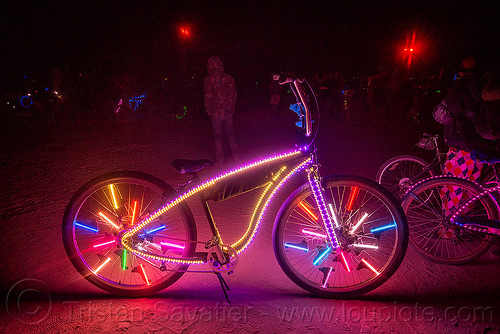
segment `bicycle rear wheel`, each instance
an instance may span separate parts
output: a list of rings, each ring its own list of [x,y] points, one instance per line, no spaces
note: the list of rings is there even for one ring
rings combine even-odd
[[[68,205],[63,220],[62,229],[64,246],[72,263],[81,275],[94,285],[111,293],[126,296],[146,296],[164,289],[181,277],[188,265],[167,263],[138,256],[120,247],[118,240],[123,232],[163,205],[167,197],[175,191],[161,180],[148,175],[136,172],[117,172],[104,175],[89,182],[77,192]],[[134,246],[147,251],[182,257],[189,257],[195,254],[196,229],[191,212],[185,204],[181,203],[148,225],[134,240]]]
[[[350,298],[371,291],[386,281],[396,271],[404,257],[408,241],[408,234],[405,216],[398,203],[388,191],[372,181],[359,177],[351,177],[342,176],[324,179],[323,184],[325,199],[329,209],[333,211],[339,224],[335,230],[342,246],[337,250],[329,249],[326,231],[309,185],[305,184],[290,195],[281,208],[276,220],[273,232],[274,249],[278,262],[285,273],[294,283],[306,290],[317,295],[333,298]]]
[[[424,159],[411,155],[399,155],[388,160],[378,169],[376,176],[376,182],[380,184],[390,191],[398,200],[401,200],[407,190],[417,182],[426,178],[434,176],[435,174],[434,170],[428,168],[429,164]]]
[[[406,213],[409,227],[409,238],[412,245],[421,255],[437,263],[458,265],[468,263],[479,257],[487,251],[491,244],[493,237],[485,234],[469,230],[451,222],[450,218],[454,212],[468,201],[483,192],[483,188],[471,181],[452,177],[439,177],[425,181],[411,189],[403,199],[402,204],[403,209]],[[472,218],[479,218],[498,219],[498,207],[490,195],[485,195],[467,207],[463,215]]]

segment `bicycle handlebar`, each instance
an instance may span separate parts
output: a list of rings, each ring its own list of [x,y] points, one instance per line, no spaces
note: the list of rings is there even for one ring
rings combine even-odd
[[[280,85],[289,84],[295,96],[299,108],[294,108],[290,107],[290,109],[294,111],[299,115],[300,121],[295,123],[302,127],[305,133],[306,137],[311,136],[312,132],[312,121],[311,112],[307,97],[303,88],[302,85],[305,81],[305,79],[300,79],[292,75],[288,74],[273,74],[273,80],[277,81]],[[303,116],[301,112],[300,105],[303,109]],[[305,122],[302,121],[305,117]]]

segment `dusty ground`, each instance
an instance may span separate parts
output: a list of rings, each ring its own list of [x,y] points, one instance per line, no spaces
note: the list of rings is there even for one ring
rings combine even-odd
[[[97,332],[162,333],[476,333],[498,333],[500,328],[499,287],[500,259],[488,254],[471,265],[456,267],[438,265],[422,259],[410,248],[402,265],[393,277],[379,288],[355,300],[328,300],[314,297],[294,285],[281,271],[274,257],[271,244],[272,214],[268,215],[255,241],[241,257],[234,274],[226,278],[230,288],[231,305],[227,305],[215,276],[207,274],[187,274],[171,287],[150,298],[132,299],[117,298],[95,288],[78,274],[66,257],[61,238],[61,223],[64,209],[73,193],[88,180],[103,173],[118,169],[139,170],[159,177],[174,185],[183,180],[168,164],[175,158],[212,158],[212,136],[210,126],[206,121],[189,121],[173,122],[155,119],[130,122],[88,122],[52,129],[41,126],[21,128],[4,127],[1,134],[0,169],[0,237],[2,305],[0,315],[0,332],[11,333]],[[418,130],[399,121],[375,122],[357,115],[353,121],[334,121],[330,119],[323,122],[318,143],[324,174],[356,174],[372,178],[383,161],[394,155],[416,151],[413,145],[418,139]],[[250,103],[236,117],[236,130],[242,156],[249,159],[289,148],[294,138],[292,119],[285,115],[278,121],[269,117],[264,109]],[[238,205],[250,203],[249,197],[240,202],[231,200],[214,209],[222,229],[235,236],[250,213]],[[198,217],[202,211],[194,205],[194,213]]]

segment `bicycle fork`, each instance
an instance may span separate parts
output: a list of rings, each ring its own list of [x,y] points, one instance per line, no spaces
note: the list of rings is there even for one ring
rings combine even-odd
[[[314,262],[319,262],[322,258],[326,257],[329,252],[340,248],[340,244],[334,229],[332,219],[336,221],[335,214],[332,209],[331,216],[328,212],[328,209],[323,195],[323,191],[321,185],[317,165],[314,165],[307,169],[306,170],[308,179],[311,189],[322,219],[324,223],[328,238],[328,244],[327,249],[321,252]]]

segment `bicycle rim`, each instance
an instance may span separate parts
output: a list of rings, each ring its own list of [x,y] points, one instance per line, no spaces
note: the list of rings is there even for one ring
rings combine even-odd
[[[339,227],[335,229],[342,243],[342,250],[328,250],[326,233],[309,186],[305,185],[291,195],[280,210],[274,230],[273,238],[275,251],[279,264],[287,276],[298,285],[308,291],[321,296],[336,298],[350,298],[372,290],[384,283],[399,267],[407,248],[407,228],[404,214],[395,199],[383,188],[371,181],[358,177],[335,177],[324,180],[325,199],[335,214],[334,220],[339,221]]]
[[[428,169],[428,163],[424,160],[418,157],[409,155],[405,155],[401,156],[398,156],[391,159],[384,163],[377,172],[376,181],[387,189],[400,201],[408,189],[417,182],[426,178],[431,177],[435,174],[433,170]]]
[[[467,180],[450,177],[441,177],[422,182],[410,191],[403,200],[402,205],[403,209],[406,213],[409,227],[409,238],[412,245],[420,254],[433,261],[439,263],[455,265],[469,263],[487,251],[491,243],[493,237],[461,227],[450,222],[450,216],[467,201],[482,192],[482,188],[476,184]],[[497,206],[490,196],[486,194],[467,207],[464,215],[473,218],[483,218],[496,219],[498,214]]]
[[[63,240],[67,253],[76,269],[90,282],[100,288],[113,293],[128,296],[144,296],[161,290],[172,284],[180,277],[187,266],[167,263],[137,256],[121,247],[118,242],[121,232],[134,225],[163,204],[167,195],[172,193],[173,189],[158,179],[140,173],[126,172],[118,172],[101,177],[85,185],[73,198],[67,208],[63,222]],[[147,251],[182,257],[194,255],[196,245],[188,241],[196,239],[196,230],[190,211],[186,208],[181,206],[168,212],[144,228],[134,241],[136,247]]]

